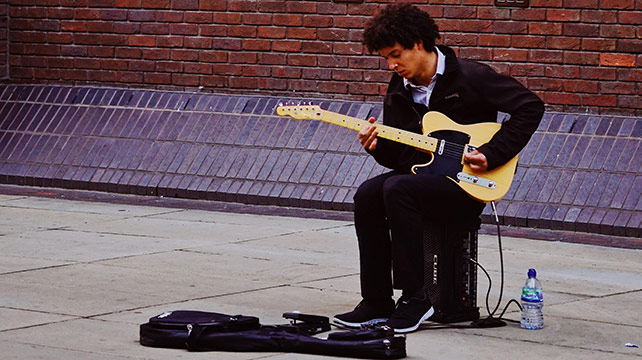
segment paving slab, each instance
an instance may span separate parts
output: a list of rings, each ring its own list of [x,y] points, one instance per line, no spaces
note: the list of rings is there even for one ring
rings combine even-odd
[[[329,316],[350,310],[359,300],[358,249],[351,221],[270,215],[264,208],[241,213],[92,202],[28,196],[0,195],[0,236],[0,346],[3,359],[244,359],[319,359],[323,356],[275,353],[191,353],[185,350],[145,348],[138,343],[138,326],[153,316],[169,310],[188,309],[258,316],[264,324],[288,322],[281,317],[284,312],[297,311]],[[502,240],[505,279],[500,312],[509,300],[518,297],[529,267],[536,267],[543,284],[545,300],[545,328],[530,332],[509,321],[507,327],[488,329],[432,329],[436,324],[426,323],[420,331],[407,335],[408,359],[488,359],[533,356],[550,359],[642,359],[641,349],[625,347],[626,342],[642,344],[642,315],[638,308],[642,292],[642,251],[505,236]],[[491,311],[499,299],[500,271],[497,237],[490,235],[479,235],[479,260],[489,272],[493,285],[488,300]],[[477,301],[484,316],[488,281],[480,269],[478,278]],[[517,306],[509,306],[504,318],[518,320]]]

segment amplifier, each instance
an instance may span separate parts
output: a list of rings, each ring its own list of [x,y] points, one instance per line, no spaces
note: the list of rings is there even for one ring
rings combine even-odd
[[[479,309],[476,305],[477,281],[477,271],[476,264],[468,259],[477,260],[478,231],[480,227],[480,221],[478,218],[467,224],[426,222],[424,228],[424,285],[427,293],[435,309],[435,313],[429,320],[441,323],[447,323],[477,320],[480,316]]]

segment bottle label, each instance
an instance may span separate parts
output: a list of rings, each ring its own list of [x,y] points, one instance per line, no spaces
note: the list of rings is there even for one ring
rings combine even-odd
[[[531,302],[542,302],[543,300],[543,294],[541,289],[532,288],[528,288],[524,287],[522,291],[521,299],[524,301]]]

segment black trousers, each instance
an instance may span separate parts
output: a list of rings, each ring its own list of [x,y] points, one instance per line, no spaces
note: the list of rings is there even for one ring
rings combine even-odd
[[[432,221],[439,221],[454,223],[480,215],[485,204],[471,198],[452,181],[443,176],[406,174],[392,171],[365,181],[358,189],[354,197],[354,206],[355,226],[359,245],[361,292],[364,299],[378,301],[390,298],[393,294],[393,288],[413,293],[423,286],[424,269],[423,262],[423,222],[427,217]]]

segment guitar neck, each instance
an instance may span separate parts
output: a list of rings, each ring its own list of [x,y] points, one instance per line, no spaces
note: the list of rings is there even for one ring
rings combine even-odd
[[[378,137],[397,142],[414,147],[418,149],[432,152],[436,152],[438,140],[434,138],[408,131],[395,128],[380,124],[375,124]],[[365,126],[369,124],[369,122],[361,119],[329,111],[322,110],[314,116],[316,119],[336,125],[354,130],[359,131]]]

